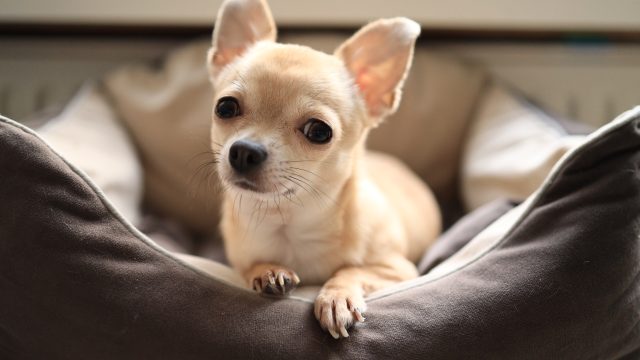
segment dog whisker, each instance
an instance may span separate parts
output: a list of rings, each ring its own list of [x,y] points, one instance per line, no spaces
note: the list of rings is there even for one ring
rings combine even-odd
[[[335,200],[328,195],[322,190],[317,188],[312,185],[312,181],[304,176],[294,171],[288,171],[286,172],[297,179],[297,180],[306,185],[313,191],[316,196],[315,197],[317,201],[326,200],[331,204],[335,204]],[[328,205],[325,201],[323,205]]]
[[[267,215],[269,207],[269,200],[262,200],[261,198],[259,205],[257,209],[257,216],[256,221],[254,227],[254,232],[257,231],[260,226],[263,222]],[[264,205],[264,213],[261,215],[263,207]]]
[[[291,192],[287,191],[282,194],[288,201],[298,206],[304,207],[302,206],[304,205],[300,202],[297,203],[293,201],[292,195],[296,194],[295,193],[295,189],[294,188],[294,192]],[[279,182],[286,190],[286,185],[279,181]],[[279,178],[282,178],[280,175]],[[297,188],[297,185],[296,186]]]
[[[289,169],[301,171],[303,171],[307,173],[309,173],[319,178],[320,180],[325,181],[327,181],[326,180],[314,172],[306,169],[295,167],[289,167]]]
[[[212,149],[209,150],[205,151],[204,151],[194,155],[195,156],[192,156],[188,162],[192,161],[199,157],[207,155],[209,156],[213,156],[215,157],[220,154],[220,152]]]
[[[232,214],[236,215],[236,211],[235,210],[236,206],[236,202],[238,199],[241,193],[239,192],[237,192],[234,197],[234,198],[232,206]],[[238,215],[236,218],[237,219],[239,219],[239,212]]]
[[[282,225],[286,224],[285,223],[285,221],[284,216],[280,207],[280,193],[278,189],[277,184],[272,184],[274,189],[273,196],[274,203],[280,215],[282,221]]]
[[[291,195],[295,196],[297,201],[297,203],[293,201],[291,197],[289,198],[288,199],[292,202],[301,207],[304,207],[304,204],[299,197],[297,193],[298,192],[293,192]],[[293,184],[294,188],[302,188],[299,184],[289,179],[285,176],[281,176],[279,177],[290,182]]]
[[[220,182],[213,183],[218,186],[212,186],[212,177],[215,182],[216,176],[216,170],[215,166],[218,162],[217,159],[210,159],[197,166],[194,172],[191,176],[188,181],[189,187],[189,197],[195,198],[198,192],[201,188],[203,181],[206,186],[206,190],[216,192],[220,192]],[[197,180],[198,184],[194,184]]]
[[[335,200],[319,188],[315,187],[314,186],[314,190],[318,192],[323,196],[329,201],[334,204],[335,204]],[[306,181],[310,183],[312,181],[301,174],[297,173],[294,170],[293,172],[299,177],[300,177]]]
[[[252,225],[253,221],[258,205],[262,203],[262,200],[259,201],[261,202],[255,201],[254,200],[254,205],[250,215],[249,222],[248,221],[243,237],[245,240],[251,228],[251,223]]]
[[[269,211],[269,200],[264,201],[266,202],[264,208],[264,213],[262,216],[262,217],[257,225],[258,228],[262,223],[263,223],[267,216]]]
[[[302,181],[290,175],[285,176],[285,180],[286,179],[294,183],[295,183],[301,188],[311,195],[318,202],[319,202],[318,195],[313,192],[313,188],[311,187],[308,188],[309,185]]]

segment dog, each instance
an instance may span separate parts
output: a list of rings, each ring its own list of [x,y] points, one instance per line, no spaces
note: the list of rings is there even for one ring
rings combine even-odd
[[[367,294],[392,284],[417,277],[418,273],[414,264],[439,234],[441,220],[437,204],[430,190],[399,161],[389,156],[370,152],[365,149],[367,134],[397,109],[420,29],[418,24],[406,18],[381,19],[366,25],[329,55],[304,46],[277,43],[274,21],[265,0],[226,0],[219,11],[206,61],[214,91],[211,141],[217,163],[217,172],[224,189],[221,226],[228,260],[254,290],[261,293],[288,294],[300,283],[322,285],[314,306],[314,313],[321,327],[337,339],[349,336],[348,329],[356,322],[364,321]]]

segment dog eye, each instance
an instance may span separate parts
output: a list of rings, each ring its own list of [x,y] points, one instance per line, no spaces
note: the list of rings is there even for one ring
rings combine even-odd
[[[228,96],[227,97],[223,97],[219,99],[215,109],[215,112],[217,116],[223,119],[229,119],[240,115],[240,106],[236,98]]]
[[[328,143],[331,139],[332,135],[332,131],[331,127],[324,122],[315,118],[311,118],[305,124],[301,130],[308,140],[314,143],[319,144],[323,144]]]

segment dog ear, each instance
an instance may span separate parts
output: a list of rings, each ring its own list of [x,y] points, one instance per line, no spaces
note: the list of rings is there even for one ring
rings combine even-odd
[[[208,51],[207,60],[210,75],[213,80],[219,71],[257,42],[265,40],[270,41],[275,41],[277,33],[275,24],[266,0],[226,0],[219,10],[213,33],[212,46]]]
[[[353,77],[364,99],[371,117],[376,121],[375,125],[386,116],[396,111],[401,97],[401,89],[411,64],[415,42],[420,33],[420,26],[415,22],[406,18],[380,19],[365,26],[335,50],[335,55],[342,60]]]

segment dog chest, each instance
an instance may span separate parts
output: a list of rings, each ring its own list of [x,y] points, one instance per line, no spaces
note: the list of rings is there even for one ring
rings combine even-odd
[[[248,238],[245,245],[245,254],[250,255],[254,263],[261,262],[273,263],[289,267],[297,273],[305,284],[321,284],[325,281],[339,268],[345,263],[340,247],[341,243],[332,232],[326,229],[310,228],[303,229],[290,225],[281,226],[271,229],[261,229],[264,231],[256,231],[253,236]]]

